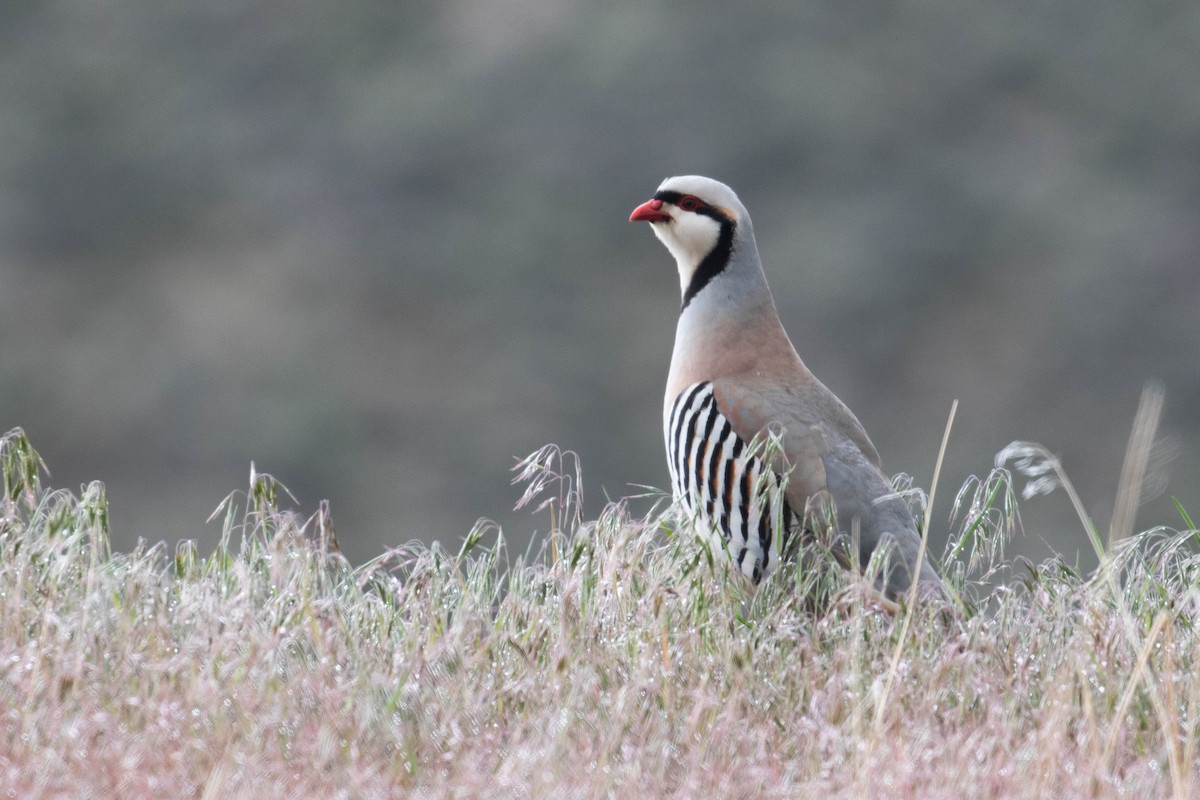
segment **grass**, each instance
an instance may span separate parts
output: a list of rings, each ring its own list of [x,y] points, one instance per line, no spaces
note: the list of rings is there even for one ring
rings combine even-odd
[[[495,528],[481,523],[455,553],[437,545],[407,544],[355,569],[340,555],[327,508],[307,518],[281,506],[287,492],[268,475],[253,473],[248,491],[231,495],[218,510],[224,536],[213,554],[202,558],[192,543],[111,552],[104,488],[95,482],[76,494],[44,487],[41,460],[19,428],[0,438],[0,791],[17,798],[195,797],[199,798],[584,797],[1196,797],[1200,700],[1200,536],[1179,506],[1186,529],[1092,537],[1101,557],[1098,571],[1084,576],[1059,559],[1031,566],[1006,560],[1003,546],[1019,525],[1014,483],[1024,473],[1040,488],[1068,483],[1050,454],[1027,444],[1008,451],[1017,474],[1001,466],[961,490],[942,572],[963,606],[953,621],[907,605],[893,614],[847,572],[780,568],[753,594],[689,537],[675,536],[664,503],[639,516],[617,501],[591,522],[580,516],[578,464],[547,447],[522,463],[525,499],[550,516],[551,530],[536,553],[512,554]],[[816,610],[806,600],[815,593],[829,599]]]

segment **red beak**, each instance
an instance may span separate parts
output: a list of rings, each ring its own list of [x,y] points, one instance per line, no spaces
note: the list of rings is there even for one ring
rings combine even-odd
[[[652,223],[668,221],[673,218],[662,211],[663,201],[658,199],[651,199],[634,209],[628,221],[646,221]]]

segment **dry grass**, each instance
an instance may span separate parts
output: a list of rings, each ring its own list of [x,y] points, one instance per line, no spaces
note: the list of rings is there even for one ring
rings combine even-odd
[[[918,610],[902,639],[903,617],[884,612],[841,571],[816,577],[785,566],[753,596],[657,513],[634,519],[620,502],[585,525],[557,450],[545,449],[526,462],[525,479],[553,518],[547,545],[532,558],[509,554],[497,532],[481,525],[458,552],[411,544],[354,569],[338,553],[327,513],[306,519],[278,507],[279,486],[267,475],[253,475],[250,490],[224,503],[224,540],[207,559],[186,543],[170,555],[162,544],[125,554],[110,553],[103,486],[92,483],[78,496],[41,486],[39,459],[19,429],[0,440],[5,495],[0,500],[0,787],[12,797],[669,797],[1197,797],[1197,715],[1200,711],[1200,564],[1194,531],[1157,530],[1119,539],[1091,577],[1056,561],[1025,568],[1005,562],[1002,549],[1017,513],[1009,473],[1002,468],[964,487],[944,572],[965,603],[962,618],[947,625]],[[1044,454],[1027,447],[1022,467],[1048,475]],[[818,613],[802,601],[816,588],[833,599]],[[883,689],[897,650],[893,681]]]

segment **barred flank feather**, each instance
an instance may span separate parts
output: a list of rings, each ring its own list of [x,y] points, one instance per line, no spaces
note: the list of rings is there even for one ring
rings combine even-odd
[[[674,497],[703,534],[710,536],[719,549],[727,553],[741,573],[758,583],[786,547],[772,551],[775,510],[781,512],[784,530],[781,545],[785,545],[795,523],[791,510],[782,495],[780,477],[772,472],[760,456],[735,433],[729,419],[717,407],[711,382],[702,381],[685,388],[676,398],[665,421],[665,437]]]

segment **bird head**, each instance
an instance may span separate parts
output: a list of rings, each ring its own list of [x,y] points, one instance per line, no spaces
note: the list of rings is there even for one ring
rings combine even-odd
[[[637,207],[630,216],[630,221],[645,221],[650,223],[654,233],[676,260],[686,304],[690,297],[688,293],[691,287],[702,288],[693,282],[700,272],[706,282],[710,276],[721,271],[730,257],[739,227],[750,227],[748,214],[732,189],[720,182],[701,176],[679,176],[666,179],[659,187],[653,198]]]

